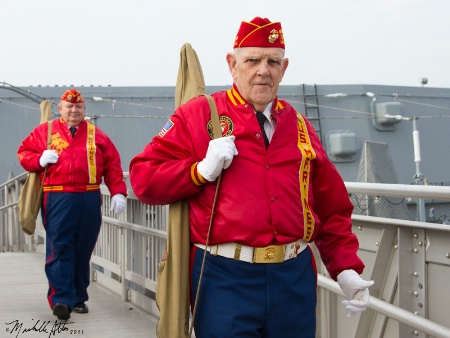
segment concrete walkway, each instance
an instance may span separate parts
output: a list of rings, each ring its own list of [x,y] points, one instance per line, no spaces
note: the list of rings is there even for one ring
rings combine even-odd
[[[94,282],[90,286],[88,291],[91,299],[87,302],[90,312],[86,314],[71,313],[71,318],[64,324],[53,316],[46,298],[48,286],[44,270],[45,255],[41,253],[3,252],[0,255],[0,337],[41,338],[51,337],[110,338],[135,338],[139,337],[156,338],[155,330],[157,319],[152,315],[128,302],[122,301],[120,297]]]

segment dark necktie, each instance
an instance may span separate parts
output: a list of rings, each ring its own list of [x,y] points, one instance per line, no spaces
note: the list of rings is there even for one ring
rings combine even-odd
[[[269,142],[267,135],[265,131],[264,124],[267,119],[265,115],[263,113],[257,112],[256,115],[257,118],[262,132],[265,144],[266,149],[268,148]]]
[[[69,128],[72,135],[73,138],[77,129],[76,127],[72,126]]]

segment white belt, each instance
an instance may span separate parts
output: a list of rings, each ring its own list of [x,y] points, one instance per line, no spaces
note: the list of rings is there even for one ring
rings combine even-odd
[[[213,255],[217,255],[242,261],[252,263],[280,263],[295,257],[309,245],[305,241],[300,239],[295,242],[283,245],[272,245],[265,247],[250,247],[235,243],[228,243],[210,246],[207,247],[202,244],[193,244],[196,246],[211,253]]]

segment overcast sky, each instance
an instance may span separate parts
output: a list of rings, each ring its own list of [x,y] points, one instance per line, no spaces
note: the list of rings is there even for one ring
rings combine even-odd
[[[408,86],[420,86],[421,77],[428,77],[428,86],[450,88],[450,15],[450,0],[311,0],[182,0],[79,0],[75,1],[59,0],[0,0],[0,81],[17,86],[41,85],[108,86],[175,86],[178,68],[180,47],[186,42],[191,43],[199,56],[207,85],[227,85],[232,83],[225,59],[226,53],[232,50],[234,38],[242,20],[249,21],[257,15],[281,22],[286,42],[286,55],[290,62],[282,84],[374,84]]]

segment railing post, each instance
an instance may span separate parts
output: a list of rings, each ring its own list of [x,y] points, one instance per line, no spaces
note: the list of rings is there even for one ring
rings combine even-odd
[[[120,229],[120,245],[119,252],[121,263],[120,261],[121,275],[122,299],[123,301],[127,301],[128,299],[128,292],[126,284],[126,247],[125,230],[122,226]]]
[[[422,229],[406,229],[398,228],[399,263],[398,280],[398,287],[399,307],[424,318],[426,317],[427,310],[426,291],[426,282],[425,241],[425,231]],[[399,323],[399,337],[405,337],[411,335],[411,329],[409,325],[403,323]],[[417,333],[416,337],[425,337],[425,333]],[[418,243],[422,243],[420,246]]]

